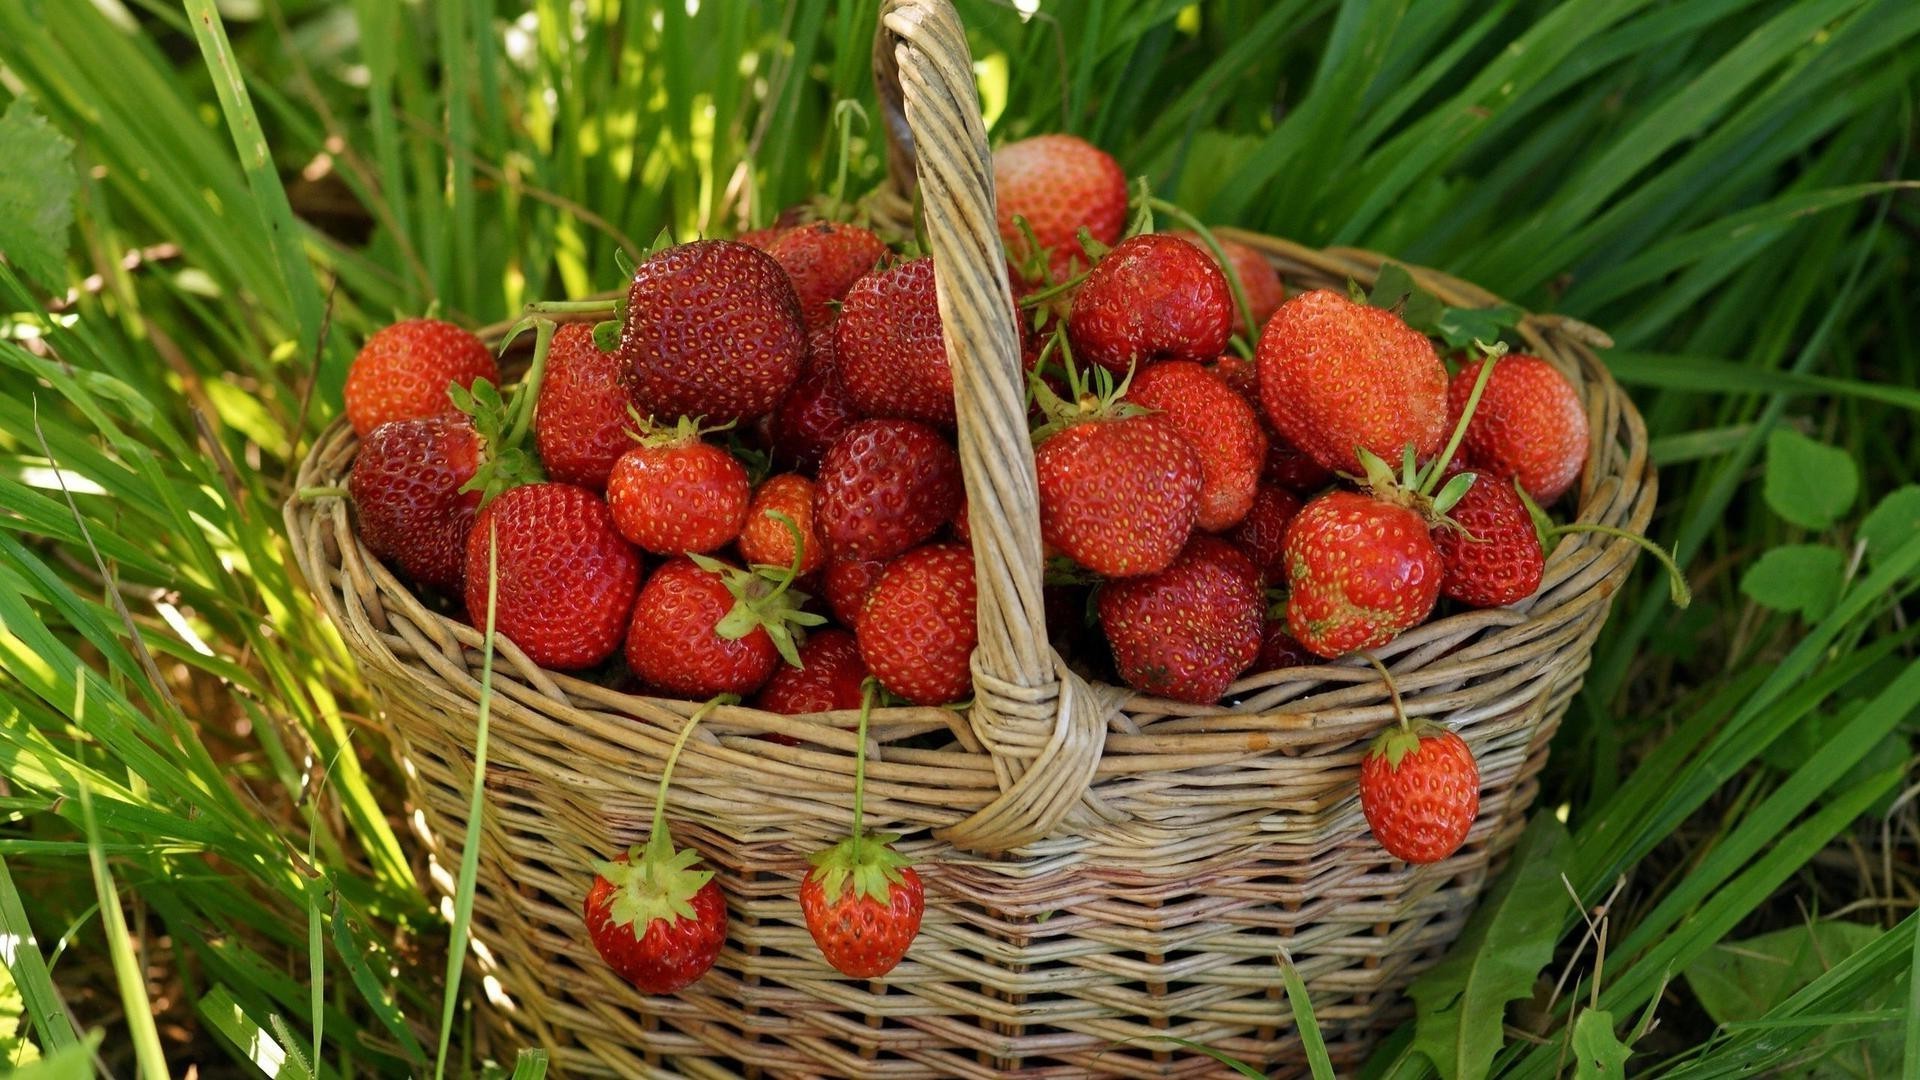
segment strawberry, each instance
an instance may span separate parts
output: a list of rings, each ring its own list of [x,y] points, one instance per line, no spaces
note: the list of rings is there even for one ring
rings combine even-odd
[[[634,443],[629,435],[632,371],[617,355],[598,349],[589,323],[569,323],[558,328],[550,345],[545,371],[538,390],[534,429],[537,451],[550,479],[603,491],[615,463]]]
[[[815,507],[820,530],[832,554],[849,558],[888,559],[931,537],[954,514],[964,494],[959,461],[952,447],[933,429],[908,420],[863,420],[847,428],[827,451],[820,468]]]
[[[675,849],[665,817],[665,802],[672,771],[689,733],[721,698],[698,709],[683,727],[663,767],[648,842],[611,861],[594,861],[596,876],[585,898],[583,913],[590,940],[611,968],[643,993],[654,995],[675,993],[696,981],[714,965],[725,942],[728,919],[726,905],[711,871],[693,869],[700,856],[691,849]]]
[[[767,246],[766,252],[787,272],[801,306],[803,319],[810,332],[825,328],[833,321],[838,304],[846,298],[849,288],[890,254],[885,244],[869,230],[850,224],[816,221],[787,230]]]
[[[1479,809],[1479,773],[1472,753],[1460,736],[1452,731],[1424,722],[1415,725],[1395,724],[1376,738],[1362,761],[1359,785],[1361,808],[1377,840],[1388,853],[1411,864],[1440,862],[1461,848]]]
[[[871,671],[888,690],[916,705],[943,705],[966,697],[971,688],[970,658],[977,640],[975,568],[970,550],[957,544],[935,543],[912,550],[889,563],[870,592],[855,629],[861,653]]]
[[[363,438],[387,421],[443,415],[456,411],[447,391],[453,383],[469,389],[476,380],[485,379],[498,386],[501,375],[492,353],[478,337],[456,325],[436,319],[408,319],[389,325],[371,335],[353,360],[344,387],[345,410],[356,433]]]
[[[1317,665],[1321,660],[1307,650],[1288,632],[1285,619],[1271,619],[1265,623],[1262,630],[1260,650],[1252,670],[1256,672],[1265,672],[1289,667]]]
[[[1023,218],[1046,257],[1053,279],[1064,279],[1072,274],[1074,259],[1089,262],[1076,237],[1083,227],[1103,246],[1118,243],[1127,215],[1128,192],[1125,173],[1111,156],[1081,138],[1063,134],[1046,134],[1007,144],[992,155],[998,229],[1011,258],[1022,266],[1038,258],[1015,218]]]
[[[921,258],[865,275],[850,288],[835,328],[835,351],[849,399],[866,416],[909,419],[948,429],[955,425],[954,389],[937,304],[933,259]]]
[[[1267,457],[1262,478],[1302,495],[1317,493],[1335,482],[1334,473],[1288,441],[1285,437],[1270,429]]]
[[[652,554],[710,553],[737,537],[747,515],[751,490],[745,467],[723,449],[703,441],[697,421],[684,417],[670,427],[656,428],[646,423],[641,442],[618,459],[608,480],[607,498],[621,535]]]
[[[799,666],[781,666],[760,691],[754,703],[757,708],[786,715],[797,715],[859,708],[862,698],[861,688],[869,673],[853,634],[839,628],[827,627],[814,632],[798,648]]]
[[[778,404],[770,420],[768,434],[774,459],[783,466],[810,472],[816,470],[825,451],[843,430],[861,417],[847,393],[834,352],[835,328],[828,326],[809,334],[809,358],[798,380]]]
[[[768,251],[779,238],[789,231],[790,226],[775,223],[775,225],[749,230],[738,235],[735,239],[739,242],[763,251]]]
[[[860,614],[864,612],[866,601],[885,568],[885,561],[834,556],[829,558],[824,575],[824,587],[830,609],[839,621],[857,631]]]
[[[1130,412],[1131,406],[1111,409],[1090,398],[1078,414],[1055,422],[1067,424],[1048,434],[1051,425],[1041,428],[1035,454],[1042,539],[1086,568],[1111,578],[1157,573],[1172,563],[1185,545],[1197,515],[1203,479],[1202,458],[1165,415]]]
[[[1263,483],[1255,494],[1251,508],[1239,524],[1224,535],[1248,556],[1258,571],[1263,587],[1281,584],[1285,577],[1284,545],[1288,526],[1304,505],[1301,498],[1290,490],[1270,483]]]
[[[1208,255],[1185,241],[1165,234],[1146,234],[1125,239],[1097,263],[1074,295],[1066,327],[1076,360],[1094,363],[1118,374],[1167,358],[1212,361],[1229,345],[1232,301],[1226,278]]]
[[[1256,410],[1219,378],[1192,361],[1168,361],[1137,372],[1124,399],[1166,416],[1201,456],[1202,480],[1195,526],[1214,533],[1229,528],[1245,517],[1252,505],[1267,451],[1267,441]]]
[[[1511,481],[1482,473],[1446,514],[1458,528],[1442,527],[1434,531],[1434,539],[1444,564],[1441,593],[1474,607],[1501,607],[1529,597],[1538,589],[1544,572],[1544,551],[1530,514]],[[1457,466],[1448,470],[1449,475],[1465,470]]]
[[[1311,652],[1328,659],[1382,645],[1427,618],[1437,600],[1444,567],[1424,517],[1418,511],[1367,495],[1336,490],[1308,502],[1288,528],[1284,549],[1289,599],[1288,630]]]
[[[1209,365],[1208,370],[1242,397],[1257,412],[1261,409],[1256,366],[1252,361],[1231,353],[1225,353]]]
[[[825,551],[815,527],[815,483],[799,474],[783,474],[768,478],[755,493],[739,535],[739,552],[747,563],[784,567],[795,564],[795,529],[799,535],[802,556],[797,563],[799,575],[810,574],[826,561]],[[794,525],[792,530],[775,515],[783,515]]]
[[[791,627],[820,624],[823,618],[798,610],[805,596],[790,589],[791,571],[744,571],[700,554],[673,558],[662,564],[647,581],[634,604],[625,650],[629,666],[646,684],[671,694],[694,697],[723,693],[750,694],[766,683],[783,657],[795,666],[800,662]]]
[[[1535,501],[1544,506],[1557,501],[1574,483],[1587,458],[1589,433],[1586,410],[1577,392],[1562,374],[1545,360],[1530,355],[1511,355],[1497,361],[1466,430],[1462,450],[1478,470],[1497,478],[1515,478]],[[1463,366],[1448,385],[1449,418],[1456,422],[1464,410],[1484,360]]]
[[[664,418],[695,417],[717,422],[752,419],[769,413],[797,378],[807,347],[800,306],[787,275],[769,255],[747,245],[725,240],[704,240],[665,249],[639,265],[629,288],[618,353],[635,371],[634,397],[639,412]]]
[[[641,558],[618,533],[605,503],[594,493],[573,485],[538,482],[513,488],[484,506],[466,540],[465,601],[469,618],[475,627],[486,626],[491,538],[497,532],[497,591],[494,620],[498,632],[513,641],[530,661],[543,667],[570,670],[595,666],[617,650],[633,604],[641,570]]]
[[[1103,584],[1095,602],[1122,681],[1145,693],[1191,703],[1217,702],[1237,676],[1254,662],[1260,649],[1264,604],[1255,566],[1233,546],[1215,537],[1197,534],[1170,567],[1160,573]]]
[[[1233,332],[1252,340],[1252,332],[1261,327],[1285,299],[1285,290],[1277,270],[1264,254],[1251,246],[1229,239],[1216,237],[1242,287],[1255,325],[1249,329],[1236,303],[1233,313]],[[1183,230],[1175,230],[1171,234],[1187,241],[1212,256],[1211,252],[1197,234]]]
[[[1447,429],[1447,375],[1433,344],[1391,311],[1356,303],[1337,292],[1323,289],[1300,294],[1281,305],[1262,333],[1255,354],[1265,413],[1282,435],[1324,467],[1357,475],[1363,471],[1357,452],[1361,447],[1390,462],[1400,462],[1404,447],[1412,445],[1422,461],[1439,450]]]
[[[464,582],[467,537],[479,508],[481,493],[461,490],[473,477],[482,457],[481,441],[466,416],[450,415],[387,422],[373,429],[364,441],[349,474],[347,486],[358,515],[360,539],[373,554],[415,584],[459,594]]]

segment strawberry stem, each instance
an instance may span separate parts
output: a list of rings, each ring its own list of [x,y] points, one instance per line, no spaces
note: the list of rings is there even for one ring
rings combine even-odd
[[[527,374],[517,388],[508,407],[511,423],[503,448],[509,449],[521,446],[532,420],[540,388],[543,381],[551,345],[558,325],[550,319],[536,319],[534,323],[536,339],[532,360]]]
[[[1551,529],[1550,538],[1573,533],[1592,533],[1616,537],[1632,541],[1656,558],[1668,571],[1671,600],[1677,607],[1687,608],[1691,601],[1691,590],[1683,572],[1672,554],[1642,535],[1615,527],[1592,523],[1572,523]]]
[[[833,119],[838,143],[835,178],[829,192],[827,205],[830,216],[837,220],[843,216],[846,204],[845,197],[850,162],[853,122],[857,119],[864,127],[867,122],[866,113],[856,99],[841,99],[834,104]]]
[[[859,862],[860,849],[864,835],[865,762],[870,714],[879,685],[877,679],[869,677],[862,683],[862,701],[857,730],[855,773],[854,777],[853,820],[850,833],[850,839],[855,865]]]
[[[1449,439],[1440,456],[1431,463],[1422,478],[1419,494],[1430,495],[1434,486],[1452,460],[1464,438],[1465,433],[1475,413],[1496,362],[1505,352],[1505,346],[1499,343],[1489,346],[1476,342],[1486,354],[1461,414]]]
[[[1397,686],[1388,670],[1380,660],[1371,653],[1364,652],[1360,653],[1376,670],[1380,675],[1388,690],[1396,720],[1403,731],[1412,732],[1411,724],[1404,710],[1403,702]]]
[[[665,808],[672,774],[678,759],[694,728],[719,705],[738,703],[738,695],[721,694],[705,702],[691,714],[675,741],[664,764],[658,789],[647,850],[647,858],[669,859],[673,853],[673,846],[666,823]]]
[[[526,304],[524,311],[531,315],[594,315],[611,316],[616,314],[619,301],[616,297],[602,299],[575,301],[539,301]]]
[[[300,488],[296,494],[301,501],[314,501],[322,498],[333,497],[342,498],[347,497],[348,491],[344,486],[336,485],[320,485]]]
[[[1251,306],[1240,278],[1225,250],[1208,227],[1190,212],[1160,197],[1148,196],[1146,205],[1173,218],[1198,236],[1216,260],[1228,282],[1233,299],[1250,341],[1257,341],[1259,329],[1253,318]]]

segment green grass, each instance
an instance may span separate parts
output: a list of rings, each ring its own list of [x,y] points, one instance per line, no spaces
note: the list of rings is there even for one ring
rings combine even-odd
[[[258,0],[14,0],[0,5],[0,93],[50,124],[0,123],[0,382],[0,922],[26,1033],[44,1056],[85,1065],[88,1029],[108,1029],[97,1053],[121,1075],[270,1057],[288,1074],[426,1073],[441,1015],[448,935],[389,821],[391,767],[353,722],[372,708],[332,628],[314,613],[290,561],[278,510],[304,442],[332,415],[355,342],[399,311],[494,322],[534,297],[584,296],[618,279],[615,257],[669,227],[680,239],[761,222],[824,185],[834,102],[870,96],[867,67],[876,0],[771,2]],[[1900,0],[1495,1],[1043,0],[1038,16],[975,0],[964,4],[996,139],[1061,128],[1086,134],[1206,221],[1379,250],[1453,271],[1529,307],[1575,315],[1615,336],[1609,362],[1643,407],[1663,474],[1655,536],[1688,566],[1698,600],[1680,614],[1647,568],[1621,595],[1549,765],[1540,809],[1568,822],[1560,869],[1579,898],[1541,975],[1563,992],[1513,1009],[1493,1071],[1518,1078],[1569,1072],[1576,1028],[1583,1048],[1640,1035],[1631,1069],[1687,1077],[1779,1070],[1919,1076],[1916,803],[1910,796],[1920,652],[1909,623],[1920,560],[1910,503],[1868,512],[1919,474],[1920,339],[1915,332],[1913,89],[1920,84],[1920,7]],[[1738,1016],[1699,997],[1686,972],[1720,948],[1831,917],[1877,931]],[[1859,474],[1858,494],[1834,510],[1796,503],[1774,432],[1789,427],[1842,450]],[[72,227],[50,218],[46,253],[30,251],[35,200],[59,203],[61,173],[22,171],[59,136],[71,142]],[[1764,552],[1797,549],[1823,576],[1794,597],[1742,579]],[[1411,1024],[1376,1055],[1375,1075],[1429,1075]],[[1474,972],[1530,951],[1492,931],[1449,965]],[[856,188],[878,180],[881,149],[863,132],[850,159]],[[123,1021],[162,997],[165,1038]],[[1428,1015],[1418,1043],[1443,1046],[1449,1030]],[[450,1053],[457,1071],[471,1054],[456,1016]]]

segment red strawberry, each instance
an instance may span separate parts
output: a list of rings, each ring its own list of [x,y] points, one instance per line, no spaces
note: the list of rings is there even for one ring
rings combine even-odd
[[[632,369],[615,354],[601,351],[594,340],[592,327],[584,322],[561,325],[551,341],[544,377],[540,383],[534,425],[536,448],[550,479],[602,491],[616,460],[634,445],[630,435]]]
[[[850,400],[864,415],[910,419],[949,429],[955,424],[954,390],[937,305],[933,259],[921,258],[866,275],[852,286],[835,327],[835,347],[841,375]]]
[[[454,415],[387,422],[375,428],[364,441],[350,472],[347,486],[358,514],[360,538],[370,552],[417,585],[459,593],[464,579],[467,536],[478,510],[481,492],[460,490],[473,477],[481,461],[481,443],[467,417]]]
[[[1263,479],[1303,495],[1319,492],[1334,482],[1335,474],[1274,431],[1269,430],[1269,444]]]
[[[817,221],[788,230],[765,249],[789,275],[801,306],[803,318],[810,331],[825,328],[833,321],[837,305],[846,298],[849,288],[890,254],[885,244],[869,230],[848,224]]]
[[[1257,249],[1236,241],[1216,236],[1216,240],[1226,255],[1245,293],[1256,329],[1265,323],[1285,299],[1285,290],[1277,271],[1267,257]],[[1197,234],[1177,229],[1171,234],[1191,243],[1211,256],[1211,252]],[[1251,339],[1251,334],[1236,304],[1233,313],[1233,331]]]
[[[1068,277],[1073,259],[1088,261],[1077,240],[1078,229],[1085,227],[1100,244],[1117,244],[1126,219],[1128,198],[1126,175],[1110,155],[1076,136],[1050,133],[1005,145],[992,156],[999,232],[1012,259],[1023,264],[1035,256],[1014,217],[1024,218],[1040,246],[1048,252],[1048,261],[1054,278]]]
[[[619,353],[635,370],[634,396],[640,412],[665,419],[689,416],[716,422],[752,419],[769,413],[795,381],[807,346],[799,304],[787,275],[766,253],[734,241],[704,240],[665,249],[640,264],[630,285]]]
[[[1074,295],[1067,327],[1075,358],[1120,373],[1166,358],[1212,361],[1230,343],[1232,302],[1227,281],[1217,265],[1203,252],[1183,240],[1163,234],[1147,234],[1124,240],[1096,264]]]
[[[852,978],[871,979],[887,974],[902,960],[919,930],[924,910],[924,887],[918,875],[887,842],[889,834],[873,834],[847,840],[815,855],[799,890],[799,903],[809,931],[821,953],[835,969]]]
[[[820,466],[816,508],[820,530],[834,555],[861,559],[888,559],[931,537],[954,514],[964,494],[957,454],[937,432],[917,422],[896,420],[865,420],[848,427],[829,449]]]
[[[815,526],[815,483],[799,474],[783,474],[768,478],[755,493],[739,536],[739,552],[745,562],[785,568],[793,565],[795,553],[794,535],[774,514],[784,514],[800,532],[802,557],[796,571],[801,575],[809,574],[825,563],[826,555]]]
[[[1265,672],[1289,667],[1318,665],[1320,659],[1304,648],[1287,630],[1285,619],[1274,619],[1267,621],[1262,630],[1261,647],[1253,668],[1254,672]]]
[[[1207,369],[1242,397],[1258,412],[1261,408],[1257,377],[1257,368],[1252,361],[1229,352],[1219,357]]]
[[[592,667],[617,650],[633,605],[641,568],[640,556],[620,537],[605,503],[591,491],[568,484],[536,483],[510,489],[482,509],[466,541],[465,600],[469,618],[475,627],[486,626],[491,535],[497,531],[497,577],[495,623],[498,632],[514,642],[530,661],[543,667],[567,670]]]
[[[971,546],[972,532],[968,500],[964,494],[959,507],[949,524],[954,539],[964,545]]]
[[[811,472],[816,470],[825,451],[843,430],[861,417],[847,393],[834,352],[835,329],[829,325],[809,335],[809,358],[801,375],[776,408],[769,423],[769,440],[775,460],[783,466]]]
[[[1107,583],[1100,588],[1095,602],[1122,681],[1145,693],[1191,703],[1217,702],[1237,676],[1254,662],[1260,648],[1264,605],[1255,567],[1237,549],[1217,538],[1199,534],[1168,569],[1156,574]]]
[[[668,693],[692,698],[724,693],[751,694],[767,682],[784,654],[790,664],[800,662],[789,626],[821,623],[821,617],[797,610],[805,598],[784,585],[788,575],[743,571],[703,555],[671,558],[652,573],[635,602],[625,650],[629,666],[645,683]]]
[[[1437,862],[1457,852],[1469,832],[1479,809],[1479,773],[1472,753],[1457,733],[1423,722],[1410,730],[1396,723],[1376,739],[1363,759],[1359,785],[1362,810],[1378,842],[1393,856],[1416,865]]]
[[[1248,514],[1265,461],[1267,441],[1256,411],[1224,382],[1200,365],[1189,361],[1169,361],[1136,373],[1125,399],[1165,415],[1200,454],[1203,476],[1195,527],[1214,533],[1233,526]]]
[[[1498,478],[1517,478],[1528,494],[1544,507],[1559,499],[1576,481],[1588,453],[1589,433],[1586,410],[1577,392],[1558,370],[1536,356],[1516,355],[1498,359],[1466,430],[1462,449],[1478,469]],[[1451,381],[1448,393],[1449,423],[1456,423],[1475,384],[1482,361],[1463,366]]]
[[[971,552],[958,544],[939,543],[917,548],[889,563],[872,589],[855,629],[861,653],[872,672],[888,690],[916,705],[943,705],[966,697],[971,689],[970,658],[977,639],[975,570]]]
[[[864,612],[866,601],[886,565],[885,561],[836,557],[829,558],[824,575],[824,587],[830,609],[840,622],[857,631],[860,616]]]
[[[1201,458],[1170,419],[1161,414],[1105,415],[1095,410],[1087,418],[1044,437],[1035,450],[1042,539],[1087,568],[1112,578],[1156,573],[1170,565],[1187,542],[1197,514],[1204,473]]]
[[[768,251],[776,241],[791,228],[786,225],[776,224],[771,226],[749,230],[738,235],[737,241],[763,251]]]
[[[1299,496],[1280,486],[1263,483],[1255,495],[1252,506],[1243,520],[1225,536],[1247,555],[1259,572],[1262,586],[1270,586],[1283,583],[1285,575],[1284,545],[1288,526],[1304,505]]]
[[[643,993],[653,995],[673,994],[696,981],[713,966],[725,942],[728,919],[725,901],[710,871],[690,869],[699,853],[687,849],[662,860],[648,860],[639,847],[611,862],[595,862],[596,876],[584,903],[584,915],[590,939],[609,966]]]
[[[435,319],[409,319],[389,325],[370,336],[352,362],[344,389],[345,410],[356,433],[363,438],[379,425],[390,421],[442,415],[456,411],[447,391],[452,384],[468,387],[483,378],[498,386],[501,377],[493,354],[477,336],[455,325]]]
[[[701,430],[692,419],[683,418],[674,426],[649,430],[638,445],[627,451],[615,464],[607,486],[607,498],[620,533],[631,542],[654,554],[704,553],[719,549],[738,536],[747,514],[752,489],[744,467],[725,450],[701,441]]]
[[[852,633],[828,626],[813,633],[798,648],[800,666],[781,666],[760,691],[754,703],[757,708],[786,715],[797,715],[859,708],[862,698],[862,686],[869,673]]]
[[[1335,491],[1311,500],[1290,524],[1284,547],[1289,591],[1288,628],[1303,645],[1317,655],[1331,658],[1384,644],[1427,617],[1437,600],[1444,566],[1424,518],[1416,511],[1363,494]]]
[[[1482,473],[1446,514],[1458,528],[1441,527],[1434,530],[1434,539],[1444,564],[1441,589],[1444,594],[1474,607],[1501,607],[1531,596],[1539,587],[1544,572],[1544,551],[1530,515],[1511,481]],[[1448,469],[1450,475],[1466,470],[1458,466]]]
[[[1282,435],[1324,467],[1357,475],[1363,472],[1356,450],[1363,447],[1388,462],[1400,462],[1404,447],[1411,443],[1422,460],[1438,452],[1447,430],[1447,375],[1433,344],[1391,311],[1354,302],[1337,292],[1321,289],[1298,295],[1281,306],[1262,332],[1255,354],[1265,413]]]

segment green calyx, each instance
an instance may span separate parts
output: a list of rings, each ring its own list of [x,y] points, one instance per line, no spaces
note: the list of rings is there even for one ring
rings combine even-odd
[[[1038,366],[1029,379],[1032,398],[1047,420],[1031,432],[1032,443],[1036,446],[1069,427],[1091,421],[1123,419],[1147,414],[1154,411],[1124,399],[1136,369],[1132,370],[1116,385],[1110,371],[1096,365],[1088,372],[1081,372],[1068,354],[1062,362],[1068,385],[1068,397],[1061,396],[1039,373],[1044,364]]]
[[[802,667],[795,629],[824,624],[824,616],[802,610],[809,594],[791,588],[805,555],[804,540],[796,524],[786,514],[775,512],[773,516],[789,530],[794,546],[793,560],[788,567],[758,566],[742,570],[705,555],[690,553],[688,557],[701,569],[719,576],[735,599],[732,609],[714,626],[714,633],[726,640],[740,640],[758,628],[765,630],[783,660],[792,667]]]
[[[863,895],[883,904],[888,903],[891,886],[904,884],[903,870],[912,863],[890,845],[899,839],[898,834],[878,833],[863,835],[857,832],[827,849],[813,854],[809,858],[828,904],[837,903],[851,887],[855,895]]]
[[[1369,757],[1384,757],[1391,768],[1398,769],[1407,754],[1417,750],[1422,740],[1444,733],[1446,729],[1425,720],[1406,725],[1396,724],[1384,730],[1371,741],[1368,753]]]
[[[634,846],[625,862],[594,861],[594,870],[615,886],[609,914],[616,925],[635,927],[637,936],[656,919],[669,922],[697,917],[690,901],[713,878],[713,871],[693,868],[702,856],[693,849],[675,849],[666,830],[656,831],[645,847]]]
[[[470,389],[454,384],[449,387],[449,395],[456,409],[468,417],[482,445],[482,460],[475,473],[459,490],[466,492],[480,492],[482,506],[506,490],[546,479],[535,457],[522,447],[525,436],[523,428],[516,439],[515,412],[522,407],[531,414],[531,396],[524,393],[525,383],[510,399],[503,400],[498,389],[488,379],[474,381]]]
[[[627,412],[634,425],[627,433],[640,445],[651,448],[664,448],[688,446],[700,441],[705,435],[728,431],[735,425],[732,421],[710,426],[702,425],[703,417],[679,417],[670,423],[663,423],[651,415],[643,416],[630,404]]]

